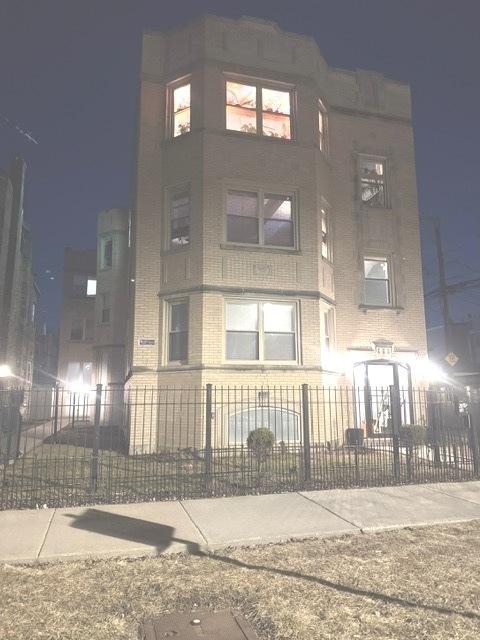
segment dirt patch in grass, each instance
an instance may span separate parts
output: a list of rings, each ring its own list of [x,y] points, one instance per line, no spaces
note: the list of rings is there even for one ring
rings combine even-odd
[[[323,540],[298,542],[221,552],[208,557],[181,555],[149,559],[78,562],[31,567],[0,566],[0,639],[5,640],[29,640],[33,638],[75,640],[133,639],[137,637],[139,623],[146,618],[197,607],[215,609],[232,607],[241,611],[253,624],[261,640],[353,640],[419,639],[477,640],[480,636],[480,522],[395,531]]]

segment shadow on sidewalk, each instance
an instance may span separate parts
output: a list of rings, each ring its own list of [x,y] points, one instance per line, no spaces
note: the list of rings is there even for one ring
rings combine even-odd
[[[93,508],[87,508],[84,513],[78,516],[73,514],[65,514],[74,520],[71,525],[74,528],[83,530],[114,538],[133,542],[154,547],[159,555],[166,551],[173,542],[184,543],[187,552],[193,555],[201,555],[200,546],[195,542],[173,536],[175,529],[170,526],[127,516],[117,514]]]
[[[66,515],[73,519],[72,527],[124,540],[136,542],[155,547],[159,556],[175,541],[186,545],[187,552],[193,555],[228,564],[243,569],[266,572],[313,583],[341,592],[350,594],[355,596],[366,597],[385,603],[447,615],[458,615],[469,619],[480,620],[480,614],[473,611],[465,611],[452,609],[438,605],[421,603],[394,596],[330,581],[318,576],[307,575],[294,571],[273,566],[259,565],[246,563],[231,557],[203,551],[197,543],[173,536],[175,529],[170,526],[140,519],[111,513],[92,508],[88,508],[81,516],[70,514]]]

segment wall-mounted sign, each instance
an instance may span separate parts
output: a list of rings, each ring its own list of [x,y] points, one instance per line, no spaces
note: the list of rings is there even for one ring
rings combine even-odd
[[[139,341],[139,346],[155,346],[156,340],[152,338],[140,338]]]

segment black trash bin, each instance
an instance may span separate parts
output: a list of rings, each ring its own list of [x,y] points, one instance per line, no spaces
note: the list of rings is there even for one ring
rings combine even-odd
[[[363,446],[364,434],[363,430],[359,428],[346,428],[346,442],[348,446]]]

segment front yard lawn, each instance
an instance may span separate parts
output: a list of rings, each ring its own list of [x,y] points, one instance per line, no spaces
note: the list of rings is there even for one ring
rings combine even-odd
[[[33,566],[0,566],[0,639],[5,640],[30,640],[34,638],[53,640],[132,640],[137,637],[139,623],[146,618],[197,607],[211,609],[233,608],[242,612],[251,622],[262,640],[365,640],[420,640],[477,640],[480,636],[480,521],[470,523],[403,530],[233,550],[209,556],[191,556],[183,555],[145,559],[92,561]]]

